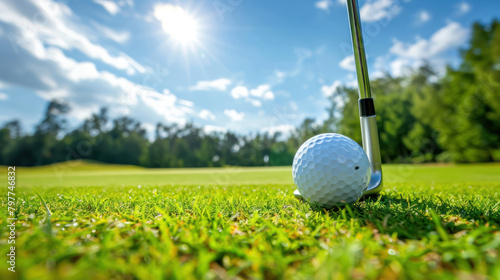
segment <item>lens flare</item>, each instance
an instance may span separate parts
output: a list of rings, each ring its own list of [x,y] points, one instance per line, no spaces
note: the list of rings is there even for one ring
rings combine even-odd
[[[191,43],[197,40],[198,32],[198,24],[194,17],[184,10],[183,8],[169,4],[160,4],[155,7],[154,14],[155,18],[161,22],[163,30],[176,42],[183,44]]]

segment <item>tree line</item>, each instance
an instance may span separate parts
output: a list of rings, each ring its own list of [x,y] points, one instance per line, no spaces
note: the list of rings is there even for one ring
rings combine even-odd
[[[252,136],[230,133],[205,133],[201,127],[191,123],[181,127],[175,124],[157,124],[153,141],[148,140],[146,131],[137,120],[126,117],[111,120],[105,107],[89,118],[76,128],[68,131],[65,117],[72,109],[62,101],[53,100],[48,103],[43,119],[37,124],[32,134],[23,134],[20,122],[16,120],[5,123],[0,130],[0,165],[35,166],[76,159],[86,159],[109,163],[130,164],[151,167],[217,167],[229,165],[247,166],[280,165],[291,165],[295,152],[302,143],[314,135],[327,132],[337,132],[348,136],[361,143],[360,127],[357,109],[358,96],[357,89],[342,86],[332,96],[327,110],[329,117],[323,122],[318,124],[315,119],[307,118],[289,135],[262,133]],[[455,68],[448,66],[444,75],[438,75],[427,62],[404,77],[394,77],[387,73],[382,77],[372,80],[372,91],[375,97],[383,162],[477,162],[500,161],[500,23],[495,20],[490,25],[473,24],[472,35],[468,48],[461,50],[461,64]],[[342,104],[337,104],[338,96],[343,100]]]

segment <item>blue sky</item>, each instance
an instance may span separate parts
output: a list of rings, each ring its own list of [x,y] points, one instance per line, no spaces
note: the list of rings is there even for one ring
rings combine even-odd
[[[261,1],[237,0],[179,1],[96,0],[92,1],[2,0],[0,6],[0,123],[13,119],[21,119],[25,131],[30,131],[41,118],[47,101],[55,98],[64,100],[71,105],[70,122],[73,127],[105,105],[113,117],[126,115],[141,121],[150,132],[157,122],[183,124],[190,121],[203,126],[207,132],[231,130],[242,133],[288,131],[309,116],[320,121],[326,117],[327,98],[341,84],[356,86],[346,7],[343,1],[287,1],[283,0]],[[386,71],[398,77],[428,59],[442,73],[446,65],[456,65],[459,61],[459,48],[467,46],[472,22],[489,23],[500,15],[500,1],[447,1],[372,0],[359,2],[371,77],[376,77]]]

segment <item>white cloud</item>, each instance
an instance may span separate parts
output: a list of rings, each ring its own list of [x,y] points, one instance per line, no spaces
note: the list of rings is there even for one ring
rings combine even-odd
[[[191,114],[193,102],[178,99],[175,95],[166,90],[161,93],[151,88],[133,82],[129,80],[106,71],[99,71],[92,62],[78,62],[68,57],[59,48],[39,46],[35,48],[19,48],[17,55],[13,55],[10,43],[7,38],[0,37],[0,61],[9,65],[9,69],[0,68],[0,79],[10,85],[19,86],[32,90],[44,99],[49,100],[56,98],[63,99],[68,103],[72,109],[70,116],[78,120],[86,118],[104,106],[115,112],[130,112],[131,117],[148,122],[157,122],[159,118],[164,121],[182,124],[186,122],[187,115]]]
[[[350,55],[350,56],[345,57],[339,64],[340,67],[346,70],[351,71],[356,71],[356,68],[354,55]]]
[[[271,89],[270,84],[265,84],[257,86],[259,87],[250,90],[244,86],[237,86],[231,90],[231,95],[234,99],[238,99],[243,98],[257,108],[262,106],[261,100],[273,100],[275,96]],[[254,96],[256,98],[250,98]]]
[[[224,114],[230,118],[232,122],[233,121],[239,121],[243,120],[245,114],[242,112],[238,112],[233,109],[226,109],[225,111],[224,109]]]
[[[148,135],[149,140],[153,142],[155,139],[155,135],[156,125],[152,123],[141,123],[141,127],[147,131],[146,135]]]
[[[129,6],[131,7],[135,5],[134,4],[133,0],[122,0],[115,2],[116,1],[102,0],[93,0],[93,2],[101,6],[110,14],[114,16],[115,15],[121,12],[122,8],[122,7]]]
[[[211,112],[208,110],[204,109],[200,111],[198,115],[201,118],[205,120],[215,120],[216,118],[216,116]]]
[[[106,11],[112,15],[115,15],[120,12],[121,9],[119,5],[116,3],[112,1],[102,0],[93,0],[93,2],[97,4],[102,6]]]
[[[184,124],[186,115],[192,113],[192,109],[190,107],[183,105],[178,98],[167,89],[166,89],[161,93],[155,91],[155,90],[144,87],[137,87],[135,95],[145,104],[147,109],[152,109],[158,116],[162,116],[166,121]]]
[[[249,102],[255,107],[260,107],[262,106],[262,102],[260,100],[252,99],[248,99]]]
[[[360,15],[364,22],[370,22],[377,21],[384,18],[391,18],[395,16],[400,13],[401,9],[399,5],[398,6],[399,1],[389,0],[368,0],[360,9]]]
[[[134,0],[119,0],[118,3],[121,7],[126,6],[128,6],[133,7],[134,5]]]
[[[192,108],[194,105],[195,104],[191,101],[181,99],[179,100],[178,100],[180,105],[190,108]]]
[[[354,88],[358,88],[358,83],[356,79],[353,79],[353,80],[346,82],[346,86],[349,87]]]
[[[428,59],[438,55],[448,50],[456,48],[466,42],[469,34],[469,30],[462,27],[459,23],[451,22],[436,32],[427,40],[419,37],[416,42],[413,44],[404,43],[399,41],[395,41],[394,45],[391,47],[390,52],[404,58],[419,59]]]
[[[259,85],[257,88],[250,90],[250,95],[255,97],[260,98],[264,100],[273,100],[274,98],[274,93],[269,89],[271,89],[270,85],[266,84],[262,84],[264,85]]]
[[[329,0],[322,0],[315,3],[315,5],[316,8],[323,10],[327,12],[329,12],[330,8],[332,4],[333,3]]]
[[[392,75],[399,77],[409,73],[408,71],[412,70],[411,69],[410,67],[411,61],[407,59],[403,58],[397,58],[390,63],[390,67]]]
[[[444,74],[446,66],[449,62],[445,59],[448,51],[457,49],[465,44],[470,34],[470,30],[455,22],[450,22],[446,25],[438,30],[427,39],[418,37],[415,42],[411,43],[395,40],[387,55],[377,57],[374,67],[376,76],[372,75],[371,78],[382,76],[385,71],[387,71],[394,76],[403,76],[409,73],[413,69],[420,67],[425,60],[429,62],[439,74]]]
[[[245,98],[249,96],[249,92],[248,88],[247,88],[243,86],[238,86],[234,88],[233,88],[231,92],[231,96],[235,99]]]
[[[328,97],[333,96],[340,86],[342,86],[342,83],[338,80],[337,80],[333,82],[331,86],[325,85],[321,87],[321,91],[324,97]]]
[[[294,49],[297,60],[295,66],[288,74],[289,76],[294,77],[298,75],[302,72],[302,67],[303,69],[304,62],[313,56],[313,52],[307,49],[303,48],[298,48]]]
[[[0,2],[0,21],[8,25],[11,36],[11,45],[10,49],[16,50],[20,48],[30,49],[32,53],[39,57],[43,56],[44,46],[50,46],[59,48],[66,51],[77,50],[92,59],[99,60],[117,69],[126,71],[128,74],[145,73],[146,69],[136,61],[124,53],[120,52],[116,55],[110,54],[107,49],[97,44],[91,42],[85,35],[84,29],[81,25],[76,24],[74,20],[77,16],[65,4],[48,0],[29,0],[23,1],[22,9],[16,0],[4,0]],[[34,14],[39,15],[38,22],[43,20],[43,24],[39,24],[32,20]]]
[[[326,85],[321,87],[321,91],[323,96],[332,100],[337,107],[338,108],[342,108],[345,104],[344,96],[343,96],[337,92],[340,87],[344,84],[338,80],[336,80],[330,86]],[[346,85],[349,87],[353,87],[353,88],[357,87],[357,84],[353,85],[352,86],[352,82],[350,82]]]
[[[118,43],[123,43],[127,42],[130,38],[130,32],[124,31],[116,31],[112,29],[94,22],[93,24],[99,31],[100,35],[105,38],[109,39]]]
[[[272,75],[269,79],[270,84],[275,85],[283,83],[283,82],[287,76],[287,73],[283,71],[277,70],[275,70],[274,75]]]
[[[430,13],[424,10],[423,10],[416,14],[416,16],[418,23],[424,23],[430,20],[431,18],[431,17]]]
[[[387,71],[388,73],[386,65],[388,64],[388,60],[390,55],[384,55],[382,56],[378,56],[375,61],[374,66],[374,71],[370,74],[370,78],[374,79],[379,78],[384,76]]]
[[[230,79],[222,78],[211,81],[198,81],[196,85],[189,87],[189,90],[194,91],[225,91],[227,88],[232,82]]]
[[[130,109],[127,107],[110,107],[112,108],[108,108],[110,115],[115,116],[129,116],[131,113]]]
[[[227,129],[223,127],[210,125],[205,125],[203,128],[204,132],[208,134],[217,133],[223,133],[227,132]]]
[[[284,78],[286,75],[286,73],[278,70],[276,70],[275,73],[276,77],[280,79]]]
[[[295,127],[293,125],[289,124],[285,124],[281,125],[263,128],[261,131],[270,135],[273,135],[277,133],[281,133],[284,136],[288,136],[291,132],[295,131]]]
[[[456,7],[458,14],[462,15],[467,13],[469,12],[471,8],[469,4],[466,2],[460,2]]]
[[[8,99],[8,95],[5,93],[0,92],[0,100],[7,100]]]
[[[291,69],[287,71],[275,70],[272,76],[268,77],[268,83],[272,86],[283,83],[285,79],[291,77],[295,77],[302,73],[304,67],[304,63],[314,55],[320,54],[324,51],[325,47],[321,46],[314,52],[310,50],[303,48],[294,48],[296,59],[295,65]]]

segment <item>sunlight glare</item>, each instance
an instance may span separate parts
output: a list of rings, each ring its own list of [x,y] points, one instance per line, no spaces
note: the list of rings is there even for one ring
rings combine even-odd
[[[178,43],[184,44],[193,42],[197,40],[198,30],[198,25],[195,19],[182,8],[178,6],[176,6],[169,4],[165,4],[161,5],[157,5],[155,8],[154,16],[162,23],[162,27],[165,32],[170,35],[173,40]]]

